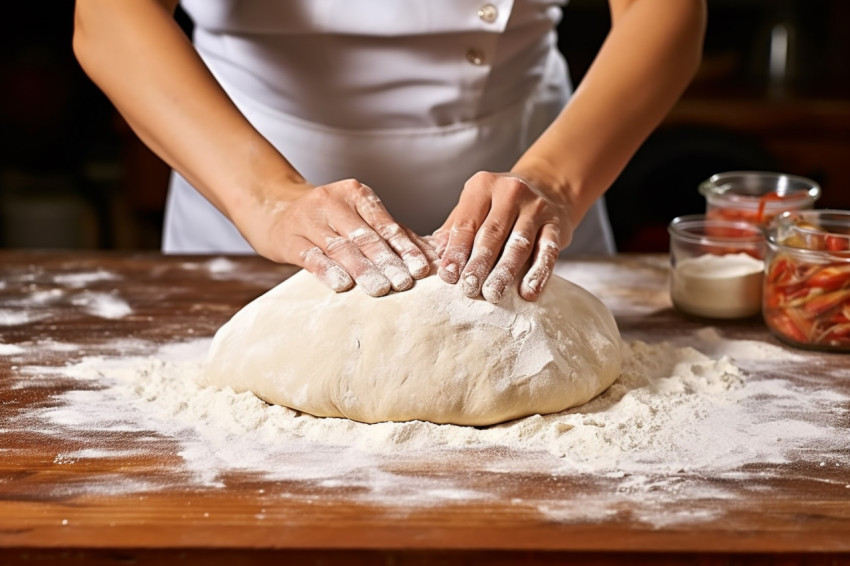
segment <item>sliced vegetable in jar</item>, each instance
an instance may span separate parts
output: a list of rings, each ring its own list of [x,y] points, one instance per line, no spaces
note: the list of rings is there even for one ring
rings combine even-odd
[[[793,224],[779,232],[784,236],[780,241],[771,240],[771,249],[765,281],[763,312],[766,324],[780,337],[798,345],[850,351],[850,258],[846,252],[850,244],[850,236],[844,233],[828,231],[807,221],[792,219]]]
[[[808,201],[809,197],[804,193],[781,194],[776,192],[772,192],[756,197],[748,198],[738,197],[730,199],[729,203],[721,204],[716,202],[707,210],[707,216],[726,220],[743,221],[759,225],[765,225],[779,214],[788,210],[796,210],[800,208],[803,202]]]

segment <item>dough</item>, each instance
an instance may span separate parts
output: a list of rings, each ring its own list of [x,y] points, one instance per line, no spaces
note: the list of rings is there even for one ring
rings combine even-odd
[[[458,287],[447,284],[434,275],[416,282],[413,289],[375,299],[356,289],[337,295],[303,270],[243,308],[215,334],[201,379],[205,384],[250,391],[266,401],[321,417],[343,417],[367,423],[418,420],[466,425],[488,425],[537,413],[555,413],[586,402],[606,389],[620,374],[622,341],[612,315],[600,301],[584,289],[554,275],[537,302],[524,301],[513,288],[497,305],[464,297]]]

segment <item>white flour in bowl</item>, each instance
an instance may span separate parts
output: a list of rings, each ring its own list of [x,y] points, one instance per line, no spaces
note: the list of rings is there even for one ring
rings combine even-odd
[[[679,261],[671,273],[671,297],[675,305],[683,311],[699,316],[724,319],[739,318],[753,316],[761,312],[764,262],[744,253],[736,253],[724,255],[705,254],[697,257],[683,259]]]

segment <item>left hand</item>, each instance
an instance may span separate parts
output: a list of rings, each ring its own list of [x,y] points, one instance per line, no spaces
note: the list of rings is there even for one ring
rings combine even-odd
[[[433,234],[433,242],[439,255],[438,274],[447,283],[454,284],[460,281],[463,293],[472,299],[482,294],[488,302],[497,303],[502,298],[507,287],[512,284],[527,261],[532,257],[532,262],[519,287],[519,295],[526,300],[535,301],[551,275],[560,250],[571,241],[573,227],[566,198],[556,191],[512,173],[478,172],[466,182],[458,203],[444,224]]]

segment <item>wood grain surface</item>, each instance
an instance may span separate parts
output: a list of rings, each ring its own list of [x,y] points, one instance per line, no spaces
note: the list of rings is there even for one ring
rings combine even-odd
[[[478,450],[445,451],[440,461],[402,460],[392,473],[434,486],[444,482],[493,496],[481,499],[444,499],[432,505],[409,505],[404,498],[371,500],[347,486],[322,485],[303,479],[270,479],[252,471],[230,470],[212,487],[186,472],[179,439],[148,430],[95,430],[84,436],[47,435],[28,414],[61,407],[60,395],[80,389],[98,389],[97,380],[84,383],[70,379],[39,380],[24,368],[62,368],[91,356],[145,356],[165,343],[210,336],[242,306],[295,271],[254,257],[179,257],[154,254],[66,253],[0,251],[0,564],[154,564],[158,563],[249,564],[278,562],[329,564],[458,564],[619,563],[638,560],[669,564],[850,564],[850,431],[847,443],[789,465],[765,464],[746,477],[683,472],[673,479],[715,489],[725,497],[623,497],[608,515],[583,517],[579,512],[559,517],[539,511],[549,502],[579,508],[600,497],[609,502],[625,489],[622,478],[583,474],[555,476],[532,471],[516,475],[493,472],[486,463],[509,456]],[[669,307],[666,257],[647,255],[578,259],[569,267],[578,275],[595,266],[602,275],[593,290],[612,308],[624,337],[646,340],[665,340],[705,328],[707,322],[684,317]],[[785,378],[805,387],[826,388],[850,399],[850,355],[799,351],[804,363],[788,367]],[[728,339],[758,340],[778,346],[759,319],[712,324]],[[130,310],[119,315],[80,307],[93,293],[120,299]],[[847,428],[850,408],[846,402],[835,407],[837,426]],[[656,516],[669,514],[670,522],[643,520],[648,506]],[[99,454],[63,462],[62,454]],[[684,514],[701,520],[674,520]]]

